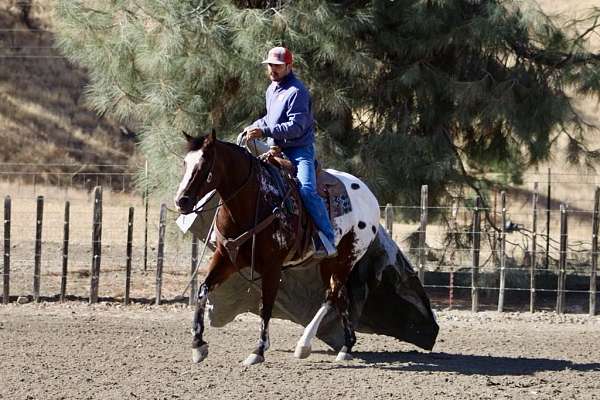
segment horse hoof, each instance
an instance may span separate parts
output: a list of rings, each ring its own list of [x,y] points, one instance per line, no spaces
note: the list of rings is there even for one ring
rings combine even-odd
[[[206,343],[197,348],[192,348],[192,358],[194,363],[199,363],[205,359],[208,355],[208,343]]]
[[[348,361],[353,359],[351,358],[353,358],[351,354],[346,352],[340,351],[337,356],[335,360],[339,362],[344,361]]]
[[[251,354],[246,358],[242,364],[245,366],[248,366],[258,364],[264,362],[264,357],[256,354]]]
[[[304,359],[308,357],[311,353],[311,346],[303,346],[297,345],[294,354],[295,357],[299,359]]]

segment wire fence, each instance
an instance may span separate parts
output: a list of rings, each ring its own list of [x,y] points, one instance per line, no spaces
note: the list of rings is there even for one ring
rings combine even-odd
[[[125,193],[133,193],[136,188],[135,180],[136,174],[129,165],[111,164],[49,164],[15,163],[0,163],[0,182],[11,185],[11,191],[18,193],[38,193],[38,187],[49,185],[56,189],[63,189],[64,194],[57,190],[51,192],[53,196],[61,196],[65,199],[69,199],[71,190],[81,190],[89,192],[96,186],[108,187],[113,191]]]
[[[548,308],[563,312],[568,308],[581,312],[585,310],[594,315],[597,296],[597,260],[598,210],[599,194],[596,176],[591,176],[586,189],[568,193],[573,197],[559,202],[549,197],[542,199],[538,190],[540,184],[534,181],[533,190],[525,196],[522,188],[509,188],[499,193],[500,201],[484,206],[475,193],[472,199],[461,197],[447,199],[449,204],[431,207],[427,198],[427,186],[423,187],[420,206],[394,206],[390,204],[382,209],[388,232],[410,256],[427,291],[441,303],[452,308],[454,302],[469,303],[475,312],[479,307],[503,310],[507,307],[520,309],[528,303],[530,312],[538,308]],[[568,201],[592,205],[589,209],[569,207]],[[401,215],[412,215],[414,220],[403,220]],[[433,216],[433,223],[426,222]],[[555,189],[561,185],[553,183]],[[515,197],[510,201],[511,192]],[[570,179],[563,184],[571,184]],[[581,198],[587,195],[592,199]]]
[[[467,307],[480,300],[482,307],[497,307],[502,289],[508,292],[504,306],[513,307],[521,306],[536,295],[534,306],[538,308],[555,308],[561,293],[566,294],[566,304],[574,304],[591,310],[596,291],[594,264],[597,253],[594,249],[595,188],[600,184],[600,175],[549,171],[524,174],[520,185],[507,189],[507,204],[502,208],[500,191],[495,191],[486,204],[479,207],[480,227],[474,229],[475,193],[460,187],[454,196],[440,205],[422,193],[421,204],[391,205],[382,208],[382,223],[419,272],[421,280],[433,301],[444,306]],[[156,297],[156,274],[159,262],[160,205],[169,199],[148,198],[136,185],[136,172],[126,165],[105,165],[0,163],[0,194],[11,197],[10,242],[6,240],[6,214],[0,232],[5,238],[4,260],[10,264],[10,292],[16,296],[31,296],[35,279],[39,280],[41,298],[52,298],[60,294],[63,276],[66,216],[66,203],[69,202],[68,279],[66,293],[79,299],[89,296],[94,247],[93,239],[94,187],[103,187],[101,262],[99,298],[124,298],[128,260],[132,264],[130,298],[142,300]],[[189,279],[192,251],[189,238],[184,238],[174,223],[176,215],[167,210],[164,224],[165,236],[161,295],[166,299],[178,298]],[[19,29],[1,28],[0,33],[0,59],[29,66],[44,58],[50,62],[66,58],[53,46],[53,31],[41,29]],[[562,234],[561,203],[567,206],[568,233]],[[44,197],[43,216],[38,224],[37,197]],[[130,207],[135,210],[130,242],[128,239]],[[564,287],[561,292],[559,280],[562,270],[565,274]],[[535,212],[532,197],[538,192]],[[36,229],[40,224],[42,236],[38,239]],[[39,257],[39,274],[34,268]],[[531,275],[537,278],[532,286]],[[7,259],[7,243],[10,255]]]
[[[190,240],[181,233],[175,223],[176,214],[164,207],[161,221],[161,205],[169,200],[145,197],[135,190],[134,173],[125,166],[102,165],[106,172],[91,172],[96,166],[56,165],[60,172],[39,171],[35,164],[0,164],[0,192],[11,205],[7,215],[5,203],[4,220],[0,233],[4,238],[5,279],[9,280],[7,301],[14,301],[20,297],[37,297],[42,299],[75,298],[89,300],[92,280],[98,280],[98,299],[150,301],[185,301],[191,292],[183,293],[194,265]],[[597,188],[590,182],[590,209],[563,207],[545,208],[547,202],[534,190],[525,201],[520,191],[501,193],[496,204],[484,205],[467,196],[451,198],[433,207],[424,187],[420,205],[388,205],[381,208],[382,224],[411,261],[432,301],[439,306],[484,309],[551,309],[594,313],[597,294],[596,260],[597,256]],[[94,189],[103,185],[100,254],[96,254],[94,232]],[[92,264],[101,256],[101,267],[95,279]],[[43,200],[41,217],[37,206],[41,196]],[[161,225],[164,232],[161,249],[160,239]],[[68,236],[65,240],[65,229],[68,225]]]

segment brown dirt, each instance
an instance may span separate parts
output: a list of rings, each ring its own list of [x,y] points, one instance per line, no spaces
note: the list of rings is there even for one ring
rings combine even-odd
[[[271,330],[272,346],[263,365],[243,368],[240,364],[256,342],[259,322],[255,316],[243,315],[223,329],[208,328],[207,333],[211,355],[202,365],[191,363],[189,327],[192,309],[179,305],[156,307],[135,305],[127,308],[113,304],[86,305],[79,303],[62,304],[33,304],[0,306],[0,365],[1,372],[0,399],[114,399],[133,398],[154,399],[229,398],[233,399],[264,398],[270,399],[311,398],[377,399],[382,398],[490,399],[494,398],[545,399],[600,399],[600,342],[599,337],[600,317],[591,318],[581,315],[472,313],[455,311],[440,312],[438,316],[441,328],[439,339],[433,353],[425,352],[390,338],[376,335],[359,335],[354,361],[340,364],[334,361],[335,357],[321,342],[314,342],[313,355],[306,360],[294,360],[293,348],[301,333],[300,327],[286,321],[273,320]]]

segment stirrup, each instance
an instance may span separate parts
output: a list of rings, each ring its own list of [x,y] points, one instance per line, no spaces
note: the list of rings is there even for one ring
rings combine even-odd
[[[326,236],[320,231],[318,231],[316,236],[314,242],[315,246],[315,250],[314,257],[318,259],[325,258],[332,258],[337,256],[337,250],[334,244],[332,244]]]

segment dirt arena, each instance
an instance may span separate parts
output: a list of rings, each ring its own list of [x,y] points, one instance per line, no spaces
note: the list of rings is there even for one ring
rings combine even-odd
[[[252,315],[242,315],[223,329],[208,328],[206,337],[210,344],[209,358],[202,365],[193,365],[190,359],[190,324],[192,309],[182,305],[161,306],[101,304],[93,306],[73,302],[61,305],[56,303],[0,306],[0,399],[335,399],[378,399],[383,398],[430,399],[600,399],[600,317],[590,318],[584,315],[556,315],[552,313],[511,313],[446,311],[438,312],[440,334],[434,351],[429,353],[387,337],[372,335],[359,335],[354,361],[336,364],[334,354],[318,341],[314,343],[312,356],[304,361],[293,358],[294,345],[301,333],[300,327],[287,321],[273,320],[271,330],[271,346],[264,364],[252,367],[241,367],[241,362],[257,341],[259,319]]]

